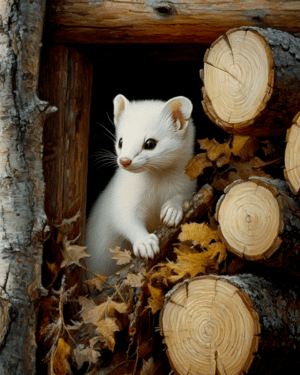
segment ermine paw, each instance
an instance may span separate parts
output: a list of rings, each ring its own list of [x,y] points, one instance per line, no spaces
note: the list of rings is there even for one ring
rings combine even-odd
[[[133,245],[133,251],[136,256],[139,256],[147,259],[148,258],[154,258],[155,254],[159,253],[160,249],[159,248],[159,242],[158,237],[154,234],[153,233],[146,236],[139,238]]]
[[[180,222],[182,220],[183,214],[182,206],[169,200],[162,207],[160,217],[161,221],[165,224],[169,226],[177,226]]]

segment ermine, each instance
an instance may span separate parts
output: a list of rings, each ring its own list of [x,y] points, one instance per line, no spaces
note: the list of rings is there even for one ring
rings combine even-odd
[[[111,259],[114,255],[108,250],[117,246],[128,249],[132,249],[135,255],[144,258],[152,258],[160,251],[158,238],[153,232],[162,222],[169,226],[177,226],[182,219],[183,213],[182,207],[184,202],[190,198],[196,187],[196,181],[191,181],[185,172],[186,165],[194,155],[195,128],[191,119],[192,107],[191,101],[181,95],[166,102],[157,100],[135,101],[130,102],[124,96],[119,94],[113,100],[114,107],[115,141],[116,160],[118,167],[116,172],[106,188],[97,199],[93,207],[87,223],[86,240],[87,252],[92,255],[87,260],[87,267],[93,271],[105,276],[111,275],[121,268]]]

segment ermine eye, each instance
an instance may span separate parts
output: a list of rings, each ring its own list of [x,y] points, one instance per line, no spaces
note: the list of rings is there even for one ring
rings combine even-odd
[[[148,139],[144,144],[143,148],[149,150],[151,150],[155,148],[157,143],[157,141],[153,139]]]
[[[118,147],[121,148],[122,148],[123,141],[122,138],[120,138],[118,143]]]

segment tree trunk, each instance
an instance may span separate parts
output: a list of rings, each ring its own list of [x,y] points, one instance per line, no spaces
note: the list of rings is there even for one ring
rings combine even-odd
[[[300,165],[299,151],[300,145],[300,112],[298,112],[293,121],[293,125],[291,127],[287,132],[286,139],[287,144],[285,152],[285,168],[284,172],[285,178],[291,190],[295,195],[299,195],[300,191],[300,169],[299,171]]]
[[[47,230],[45,226],[46,220],[44,209],[44,188],[42,162],[42,143],[43,125],[46,115],[52,112],[54,108],[47,108],[48,103],[40,100],[37,96],[37,83],[39,70],[41,37],[43,28],[45,1],[39,0],[22,0],[17,3],[1,0],[1,73],[0,126],[1,130],[0,187],[0,250],[0,343],[1,347],[0,358],[0,375],[10,374],[23,375],[35,374],[35,366],[36,338],[35,340],[37,298],[45,293],[41,283],[42,243]]]
[[[268,1],[253,0],[245,2],[235,0],[228,2],[217,0],[210,2],[200,2],[196,0],[167,1],[159,0],[112,0],[100,1],[78,0],[52,0],[49,9],[48,26],[56,43],[84,43],[88,44],[111,43],[197,43],[206,44],[211,43],[217,38],[235,25],[236,27],[245,26],[271,27],[294,33],[300,33],[298,14],[300,10],[300,4],[295,1],[282,2],[278,0]]]
[[[228,250],[240,257],[249,260],[258,260],[267,265],[284,269],[288,272],[292,272],[299,273],[300,249],[299,235],[300,227],[300,204],[293,196],[289,190],[287,184],[283,181],[257,177],[252,177],[246,182],[239,180],[231,184],[225,189],[225,193],[218,202],[216,210],[216,218],[219,222],[219,231],[227,246]]]
[[[279,135],[290,126],[293,118],[299,110],[300,94],[300,40],[287,33],[277,30],[243,27],[239,29],[232,29],[217,39],[207,51],[204,60],[204,68],[200,75],[204,84],[203,91],[204,99],[202,103],[205,111],[210,119],[227,132],[257,136],[266,136]]]
[[[204,276],[185,281],[175,287],[167,294],[164,306],[160,316],[160,328],[167,350],[167,354],[175,374],[186,375],[200,374],[213,375],[218,374],[235,375],[245,373],[250,375],[269,374],[288,366],[297,362],[300,345],[299,314],[300,313],[299,288],[294,285],[275,284],[253,275],[229,276]]]

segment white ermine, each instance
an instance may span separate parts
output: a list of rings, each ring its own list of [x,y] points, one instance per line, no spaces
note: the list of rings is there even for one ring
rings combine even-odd
[[[136,101],[130,102],[122,95],[117,95],[114,100],[114,119],[116,135],[115,147],[118,169],[106,188],[100,195],[93,207],[87,223],[86,241],[87,251],[92,256],[86,260],[88,268],[105,276],[111,275],[122,267],[116,266],[116,262],[111,259],[113,255],[108,249],[118,246],[122,248],[133,249],[134,255],[146,258],[153,258],[160,250],[157,236],[153,232],[161,222],[171,226],[178,225],[182,218],[182,204],[190,198],[196,187],[196,181],[191,181],[185,173],[185,169],[188,162],[193,156],[195,135],[195,129],[191,118],[192,104],[189,99],[181,96],[173,98],[166,102],[156,100]]]

